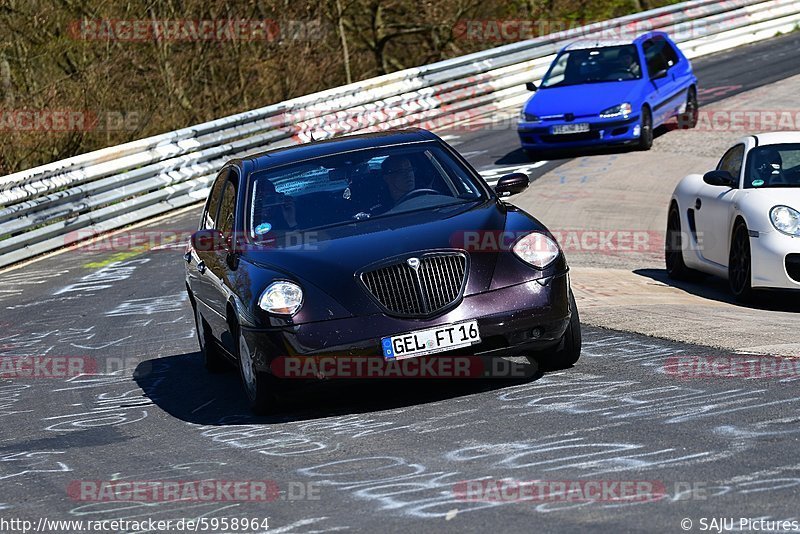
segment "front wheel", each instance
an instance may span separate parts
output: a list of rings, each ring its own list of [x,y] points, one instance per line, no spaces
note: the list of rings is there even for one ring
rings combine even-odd
[[[536,358],[539,367],[543,370],[556,370],[569,368],[575,364],[580,358],[582,343],[582,339],[579,315],[576,303],[571,290],[569,296],[569,302],[571,315],[568,327],[556,351],[545,356]]]
[[[639,150],[647,151],[651,149],[653,142],[653,122],[652,115],[649,108],[643,107],[641,111],[640,128],[640,134],[638,146]]]
[[[734,230],[730,249],[728,269],[728,275],[730,289],[737,301],[746,303],[751,301],[753,296],[753,291],[751,283],[751,256],[749,232],[745,223],[740,222]]]
[[[276,378],[266,373],[259,371],[256,367],[254,356],[240,328],[236,328],[238,332],[237,357],[241,378],[251,409],[254,413],[261,415],[272,413],[277,409],[278,403],[275,385]]]

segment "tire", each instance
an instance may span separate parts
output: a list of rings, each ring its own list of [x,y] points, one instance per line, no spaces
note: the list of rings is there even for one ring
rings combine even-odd
[[[230,368],[229,364],[219,348],[214,341],[209,327],[203,318],[193,300],[192,305],[194,313],[198,341],[203,359],[204,365],[207,371],[214,374],[228,371]]]
[[[730,289],[737,301],[745,303],[752,301],[753,295],[751,276],[751,254],[749,233],[745,222],[739,222],[735,227],[732,237],[728,265],[728,277]]]
[[[580,322],[578,310],[571,290],[569,296],[571,315],[568,327],[556,351],[536,358],[537,362],[541,370],[548,371],[566,369],[576,364],[580,357],[582,341]]]
[[[695,128],[698,122],[698,116],[699,104],[698,104],[696,88],[692,87],[688,90],[687,96],[686,107],[683,113],[678,116],[678,124],[680,129],[690,129]]]
[[[269,374],[257,370],[252,354],[239,327],[234,334],[237,340],[236,348],[238,365],[244,390],[251,409],[255,414],[264,415],[274,413],[278,407],[278,399],[276,395],[276,378]]]
[[[648,107],[643,107],[641,111],[640,128],[640,134],[638,146],[638,150],[647,151],[651,149],[653,142],[653,126],[652,113]]]
[[[696,280],[701,277],[701,273],[686,266],[683,255],[683,237],[678,207],[673,204],[670,209],[668,217],[665,244],[665,264],[667,273],[670,279],[687,281]]]

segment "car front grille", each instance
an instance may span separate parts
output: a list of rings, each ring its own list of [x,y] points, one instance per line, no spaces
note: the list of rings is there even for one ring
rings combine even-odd
[[[387,311],[396,314],[410,316],[421,316],[433,314],[446,308],[458,300],[463,290],[466,280],[466,257],[460,253],[441,253],[418,257],[419,265],[415,270],[407,260],[362,273],[361,280],[372,295]]]

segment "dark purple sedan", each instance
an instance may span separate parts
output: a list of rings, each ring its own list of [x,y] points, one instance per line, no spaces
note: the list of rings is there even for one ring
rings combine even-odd
[[[373,357],[385,362],[462,354],[478,357],[523,355],[547,366],[570,367],[580,357],[581,337],[578,314],[570,287],[567,262],[555,239],[539,221],[501,198],[523,191],[530,184],[526,174],[505,175],[492,190],[458,152],[426,130],[406,130],[344,137],[271,151],[227,162],[213,183],[199,226],[185,255],[187,289],[195,314],[198,336],[207,369],[220,371],[230,360],[238,365],[248,398],[255,412],[263,413],[275,407],[276,395],[287,381],[273,364],[288,358],[326,357],[331,358]]]

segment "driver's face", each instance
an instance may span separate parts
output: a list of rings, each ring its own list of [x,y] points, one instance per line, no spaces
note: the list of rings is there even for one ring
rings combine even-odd
[[[392,197],[395,201],[415,188],[415,177],[411,163],[406,159],[401,159],[390,163],[389,167],[383,171],[383,178],[388,187]]]

